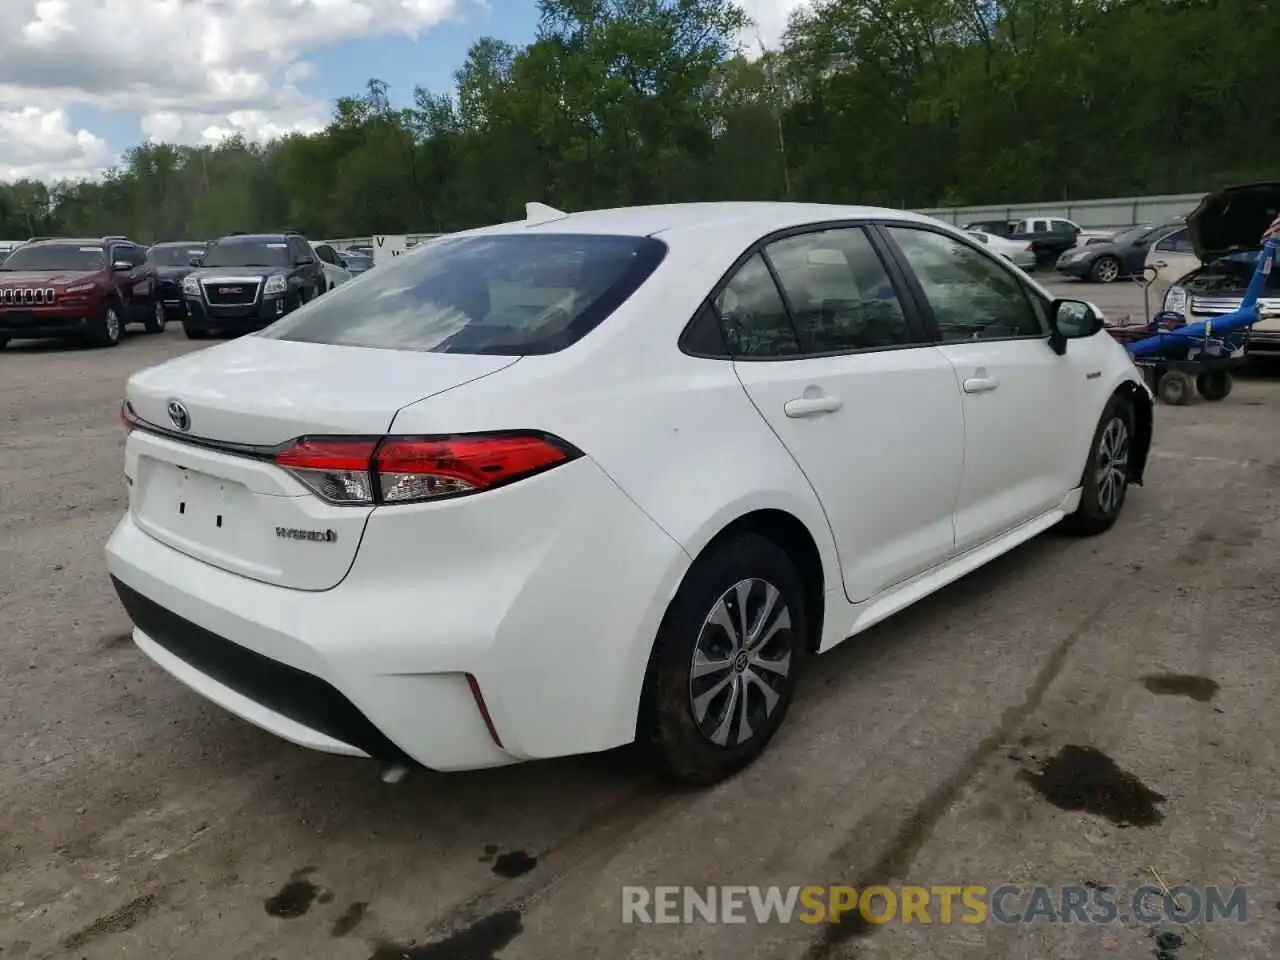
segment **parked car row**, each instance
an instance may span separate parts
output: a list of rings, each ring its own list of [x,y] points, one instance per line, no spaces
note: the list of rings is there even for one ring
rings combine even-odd
[[[1142,278],[1151,248],[1159,241],[1186,226],[1184,218],[1160,224],[1141,224],[1116,233],[1109,238],[1069,249],[1062,253],[1056,264],[1056,271],[1064,276],[1101,283],[1110,283],[1127,278]]]
[[[244,332],[268,325],[302,304],[336,288],[372,266],[372,259],[309,241],[298,233],[258,234],[235,233],[212,241],[171,240],[145,246],[121,236],[94,238],[38,237],[17,244],[0,259],[0,349],[13,339],[73,338],[94,346],[115,346],[131,323],[141,325],[149,333],[161,333],[170,321],[180,321],[188,337],[195,339],[222,332]]]

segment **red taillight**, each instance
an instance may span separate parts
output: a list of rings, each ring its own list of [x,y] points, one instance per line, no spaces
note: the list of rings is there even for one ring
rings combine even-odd
[[[579,453],[565,443],[538,433],[511,433],[445,437],[329,438],[304,438],[275,454],[274,461],[326,501],[339,504],[388,504],[420,502],[483,491],[534,474],[575,458]]]
[[[355,471],[368,471],[378,440],[304,439],[276,454],[275,459],[277,464],[288,469],[311,470],[320,470],[332,472]]]
[[[323,499],[336,504],[353,505],[369,505],[375,502],[371,463],[378,443],[376,439],[304,438],[275,454],[275,462]]]
[[[556,443],[537,435],[509,434],[429,440],[387,438],[378,449],[375,462],[384,503],[408,502],[483,490],[535,473],[570,459],[572,453]]]

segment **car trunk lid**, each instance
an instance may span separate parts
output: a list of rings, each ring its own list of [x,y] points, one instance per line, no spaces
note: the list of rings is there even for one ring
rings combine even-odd
[[[126,393],[130,413],[143,428],[132,430],[125,454],[131,513],[139,528],[174,549],[223,570],[293,589],[326,590],[340,582],[353,563],[371,506],[333,504],[319,498],[272,460],[273,450],[303,436],[378,436],[384,434],[401,407],[490,375],[519,361],[513,357],[418,353],[290,342],[250,336],[143,371],[130,379]]]

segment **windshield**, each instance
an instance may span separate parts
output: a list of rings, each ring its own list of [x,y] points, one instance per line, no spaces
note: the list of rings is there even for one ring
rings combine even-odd
[[[148,258],[154,265],[167,267],[180,266],[188,266],[193,258],[201,258],[205,256],[205,248],[199,244],[189,245],[169,245],[152,247],[148,253]]]
[[[291,262],[287,243],[283,241],[270,241],[258,239],[248,240],[235,238],[218,241],[210,246],[204,258],[203,266],[219,268],[232,267],[266,267],[289,266]]]
[[[105,253],[102,245],[56,244],[41,243],[18,248],[5,259],[0,270],[9,271],[29,270],[34,271],[54,271],[95,272],[105,268]]]
[[[608,317],[648,278],[665,256],[666,245],[649,237],[549,234],[468,236],[429,244],[369,273],[359,283],[340,286],[264,331],[261,335],[281,340],[432,352],[517,356],[555,352],[571,345]]]
[[[1138,242],[1146,239],[1161,228],[1147,224],[1133,227],[1115,234],[1111,238],[1110,243],[1121,244]]]

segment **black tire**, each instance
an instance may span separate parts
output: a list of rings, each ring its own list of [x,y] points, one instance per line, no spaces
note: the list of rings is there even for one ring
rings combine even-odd
[[[118,345],[123,337],[124,325],[120,304],[108,300],[103,306],[98,316],[87,326],[86,337],[89,343],[98,347],[114,347]]]
[[[149,307],[149,313],[144,322],[144,328],[147,333],[156,334],[164,332],[168,319],[168,313],[162,301],[156,298]]]
[[[1090,269],[1090,278],[1093,282],[1102,283],[1111,283],[1119,278],[1120,270],[1119,261],[1114,256],[1107,255],[1098,258]]]
[[[1182,371],[1171,370],[1164,373],[1157,383],[1156,391],[1160,399],[1165,403],[1172,406],[1186,405],[1190,402],[1194,393],[1194,382],[1191,377]]]
[[[0,336],[0,350],[3,350],[7,345],[10,339],[8,336]]]
[[[786,717],[808,647],[805,594],[798,572],[786,553],[768,538],[745,532],[714,546],[694,563],[665,614],[651,655],[638,726],[638,742],[664,775],[687,784],[708,785],[724,780],[748,765],[762,753]],[[760,616],[770,586],[778,592],[767,622],[758,622],[755,629],[767,632],[762,645],[752,651],[732,647],[730,634],[710,618],[723,602],[723,615],[733,619],[739,608],[737,586],[748,581],[748,624]],[[697,678],[692,675],[695,655],[707,650],[728,666]],[[791,628],[772,629],[772,621],[786,613]],[[704,706],[701,724],[695,716],[695,689]],[[741,736],[743,709],[749,722],[745,738]],[[776,697],[771,703],[759,685],[765,684]]]
[[[1222,401],[1232,392],[1233,384],[1233,378],[1230,372],[1224,369],[1213,369],[1200,373],[1196,380],[1196,388],[1201,397],[1208,401]]]
[[[183,327],[186,338],[192,340],[199,340],[208,338],[208,331],[195,328],[184,322]]]
[[[1123,508],[1128,488],[1128,468],[1134,435],[1135,417],[1131,401],[1116,394],[1108,403],[1095,431],[1081,481],[1081,499],[1078,509],[1063,521],[1063,528],[1068,533],[1084,536],[1097,535],[1111,528]],[[1112,471],[1121,468],[1121,473],[1112,476],[1110,484],[1105,484],[1104,471]],[[1122,456],[1122,463],[1115,462]]]

